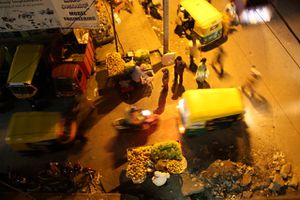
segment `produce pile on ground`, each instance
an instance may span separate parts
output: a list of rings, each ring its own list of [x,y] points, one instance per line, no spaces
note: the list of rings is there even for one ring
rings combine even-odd
[[[125,69],[125,62],[122,58],[121,54],[117,52],[112,52],[114,53],[108,53],[106,56],[106,64],[108,72],[108,75],[109,77],[118,75],[123,73]]]
[[[166,172],[173,174],[179,174],[183,172],[186,167],[185,159],[182,154],[180,143],[171,141],[172,142],[167,142],[159,143],[152,145],[145,146],[134,148],[128,149],[127,154],[128,164],[126,174],[127,177],[132,179],[133,183],[142,183],[146,178],[148,173],[155,171],[159,171]]]
[[[135,51],[134,52],[134,59],[137,65],[141,65],[143,63],[150,63],[150,54],[149,50],[145,49],[139,49]]]

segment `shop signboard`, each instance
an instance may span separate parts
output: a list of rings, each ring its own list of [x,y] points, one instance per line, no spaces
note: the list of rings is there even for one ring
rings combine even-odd
[[[32,30],[45,29],[56,28],[60,26],[56,18],[55,13],[51,1],[47,0],[0,0],[0,32],[6,32],[21,31]]]
[[[100,23],[98,18],[95,4],[95,0],[52,0],[53,5],[57,13],[57,16],[60,22],[60,26],[64,28],[99,28]]]
[[[21,31],[58,28],[99,28],[99,21],[94,0],[24,0],[0,0],[0,32],[8,32]]]

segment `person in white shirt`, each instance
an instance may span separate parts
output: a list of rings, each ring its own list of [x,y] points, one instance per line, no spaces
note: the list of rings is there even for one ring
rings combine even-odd
[[[139,66],[135,66],[131,75],[132,80],[136,83],[141,83],[143,79],[147,77],[147,75],[143,72]]]
[[[238,14],[237,13],[237,9],[235,3],[235,1],[233,0],[229,0],[229,1],[226,5],[224,11],[225,11],[225,15],[226,14],[230,17],[231,25],[237,25],[239,22]]]
[[[144,85],[144,84],[148,84],[148,86],[152,82],[154,77],[151,77],[146,74],[143,70],[143,65],[142,63],[141,67],[137,66],[135,66],[131,75],[131,77],[134,82],[134,83]]]

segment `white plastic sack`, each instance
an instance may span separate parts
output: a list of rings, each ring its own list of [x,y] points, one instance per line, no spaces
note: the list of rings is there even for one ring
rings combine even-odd
[[[168,178],[170,178],[170,174],[168,173],[157,171],[156,172],[155,170],[154,175],[152,178],[152,182],[157,186],[161,186],[165,184]]]
[[[174,64],[174,63],[176,57],[176,53],[174,52],[170,52],[165,54],[164,54],[162,58],[162,63],[165,67],[166,66]]]

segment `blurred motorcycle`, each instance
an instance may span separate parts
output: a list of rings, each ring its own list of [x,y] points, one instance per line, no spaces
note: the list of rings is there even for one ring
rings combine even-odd
[[[125,113],[125,117],[119,118],[113,121],[112,125],[118,130],[146,130],[155,125],[158,124],[159,119],[158,115],[153,113],[149,110],[136,109],[135,107],[130,109]]]

